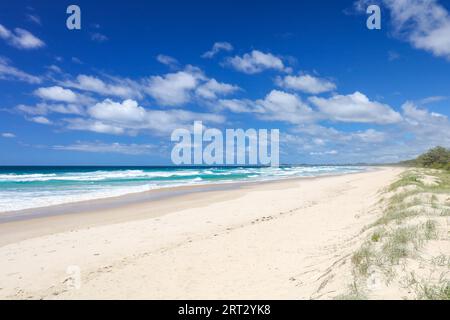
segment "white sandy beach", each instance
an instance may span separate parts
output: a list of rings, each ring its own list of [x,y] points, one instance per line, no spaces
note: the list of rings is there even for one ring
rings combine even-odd
[[[0,298],[15,299],[74,299],[83,298],[106,299],[309,299],[332,298],[345,292],[351,280],[349,256],[361,242],[363,227],[376,220],[380,213],[376,206],[380,190],[394,180],[404,170],[400,168],[379,168],[368,172],[335,176],[289,180],[242,187],[237,189],[195,193],[143,203],[130,204],[119,208],[41,218],[0,224]],[[70,287],[71,275],[66,272],[69,266],[76,266],[81,272],[80,288]]]

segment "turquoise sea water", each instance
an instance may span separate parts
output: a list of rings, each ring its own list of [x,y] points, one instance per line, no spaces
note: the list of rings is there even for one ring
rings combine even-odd
[[[349,166],[282,166],[278,168],[264,167],[0,167],[0,212],[6,212],[88,200],[104,198],[168,187],[242,181],[262,181],[294,177],[307,177],[331,174],[347,173],[363,171],[365,167]]]

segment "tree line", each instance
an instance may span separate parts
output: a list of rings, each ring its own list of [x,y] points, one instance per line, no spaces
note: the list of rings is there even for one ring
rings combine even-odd
[[[400,164],[404,165],[420,167],[437,169],[441,169],[450,170],[450,150],[444,147],[438,146],[429,150],[425,153],[419,156],[415,159],[401,162]]]

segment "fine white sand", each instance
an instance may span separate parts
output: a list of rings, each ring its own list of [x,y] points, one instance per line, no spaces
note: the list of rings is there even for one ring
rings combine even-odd
[[[0,298],[15,299],[73,299],[82,298],[107,299],[111,298],[168,299],[319,299],[332,298],[346,291],[351,280],[349,257],[363,240],[361,229],[380,216],[376,204],[380,190],[394,180],[403,168],[383,168],[368,172],[310,179],[300,179],[246,186],[236,189],[197,193],[154,201],[126,205],[118,208],[48,217],[0,224]]]

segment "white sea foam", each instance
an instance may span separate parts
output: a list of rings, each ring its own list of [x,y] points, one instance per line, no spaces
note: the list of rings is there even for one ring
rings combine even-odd
[[[166,170],[136,169],[100,170],[91,171],[19,173],[0,173],[0,212],[7,212],[98,199],[113,197],[156,189],[178,186],[219,183],[228,183],[238,180],[229,178],[230,175],[239,175],[241,181],[262,181],[300,176],[314,176],[318,175],[360,171],[364,169],[357,167],[344,167],[323,166],[319,167],[310,167],[250,168],[246,167],[228,168],[170,169]],[[210,180],[210,176],[218,178]]]
[[[0,182],[26,182],[49,181],[99,181],[104,180],[127,179],[152,178],[167,178],[181,176],[179,177],[188,176],[194,176],[200,174],[200,172],[195,170],[185,171],[172,171],[174,172],[156,171],[130,170],[124,170],[122,171],[100,171],[86,172],[66,173],[54,174],[56,173],[46,174],[4,174],[0,175]]]
[[[120,196],[128,194],[148,191],[157,188],[156,185],[143,185],[139,186],[131,186],[124,188],[116,188],[92,190],[79,190],[73,189],[61,191],[49,190],[40,191],[8,193],[0,192],[0,212],[6,212],[58,205],[83,201],[107,198]]]

